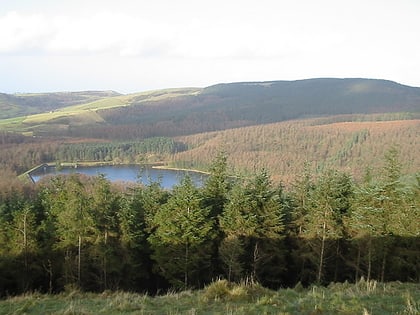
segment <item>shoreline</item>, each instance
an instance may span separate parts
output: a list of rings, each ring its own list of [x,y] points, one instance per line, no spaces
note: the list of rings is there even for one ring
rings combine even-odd
[[[180,168],[172,167],[167,166],[164,162],[146,163],[121,163],[98,161],[83,161],[79,162],[59,162],[61,163],[53,162],[43,163],[34,167],[27,171],[17,176],[25,180],[29,180],[33,183],[35,183],[32,177],[32,173],[44,167],[52,167],[69,168],[73,168],[77,169],[79,167],[83,168],[86,167],[111,166],[116,166],[133,165],[141,167],[143,166],[150,167],[154,169],[189,172],[207,175],[211,175],[209,172],[193,169]]]
[[[170,167],[163,165],[151,165],[152,168],[155,169],[171,170],[176,171],[180,171],[191,172],[203,174],[208,175],[210,175],[210,172],[203,171],[194,169],[178,168],[174,167]],[[145,165],[147,165],[146,163]]]

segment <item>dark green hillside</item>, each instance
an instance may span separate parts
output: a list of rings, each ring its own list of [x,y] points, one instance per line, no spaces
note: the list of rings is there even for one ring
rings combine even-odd
[[[221,84],[204,89],[201,95],[220,99],[219,106],[229,106],[233,110],[237,110],[239,115],[242,119],[259,120],[256,122],[272,122],[309,116],[321,116],[341,114],[399,112],[420,112],[420,89],[406,86],[390,81],[366,79],[327,79],[314,79],[291,81],[252,82]]]
[[[87,91],[83,92],[65,92],[51,93],[29,94],[6,94],[0,93],[0,119],[15,117],[23,115],[27,115],[40,113],[58,109],[63,107],[85,103],[104,98],[120,95],[121,94],[111,91]]]
[[[143,102],[141,108],[127,108],[126,111],[130,113],[130,121],[137,119],[142,122],[166,119],[175,120],[187,117],[206,116],[211,113],[217,113],[219,117],[229,120],[239,120],[258,123],[279,121],[310,116],[320,116],[342,114],[398,112],[420,112],[420,88],[409,87],[391,81],[367,79],[309,79],[293,81],[251,82],[220,84],[204,88],[199,94],[191,96],[184,96],[169,100],[165,99],[157,102]],[[113,117],[114,121],[122,122],[121,118]],[[155,112],[159,111],[159,115]]]

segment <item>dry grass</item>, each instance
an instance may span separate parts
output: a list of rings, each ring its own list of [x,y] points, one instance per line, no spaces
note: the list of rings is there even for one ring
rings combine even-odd
[[[162,296],[152,297],[147,295],[127,292],[105,292],[101,294],[83,293],[76,290],[57,295],[43,295],[36,292],[10,298],[0,301],[0,314],[130,314],[290,314],[303,314],[382,315],[418,315],[420,311],[420,285],[412,283],[379,283],[375,281],[367,281],[361,280],[358,284],[342,283],[336,283],[326,287],[313,286],[309,288],[283,289],[276,291],[269,290],[256,283],[251,282],[239,284],[231,283],[224,280],[219,280],[198,291],[170,292]]]

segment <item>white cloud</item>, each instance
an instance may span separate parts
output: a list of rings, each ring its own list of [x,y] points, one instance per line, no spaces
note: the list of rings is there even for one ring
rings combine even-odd
[[[0,17],[0,53],[33,54],[34,50],[48,54],[58,55],[75,54],[109,53],[123,56],[144,55],[150,55],[156,53],[161,53],[165,50],[170,50],[172,34],[171,26],[164,23],[157,23],[150,20],[137,19],[127,15],[104,12],[97,13],[91,16],[77,17],[61,16],[49,17],[41,15],[23,15],[13,12]]]
[[[0,18],[0,53],[10,53],[28,51],[42,49],[47,39],[51,34],[50,26],[42,15],[36,15],[24,16],[14,12],[10,12]]]
[[[295,53],[303,47],[315,47],[315,45],[308,45],[307,41],[311,39],[312,34],[306,34],[304,29],[299,29],[298,22],[288,15],[277,17],[270,14],[265,17],[255,16],[250,12],[236,16],[235,8],[231,6],[219,14],[214,8],[204,14],[197,16],[196,12],[182,12],[177,15],[172,15],[168,12],[164,12],[146,17],[145,14],[137,15],[124,12],[101,11],[77,16],[9,13],[0,18],[0,35],[3,40],[0,47],[0,53],[31,54],[35,52],[56,55],[81,55],[98,53],[111,54],[124,57],[150,57],[230,59],[235,58],[276,58]]]
[[[225,81],[292,79],[323,76],[347,77],[351,76],[384,78],[419,86],[419,61],[420,47],[416,36],[420,27],[420,2],[416,0],[357,0],[347,1],[325,0],[247,0],[237,1],[215,0],[205,3],[194,0],[120,0],[80,0],[64,1],[42,0],[22,2],[6,0],[10,5],[0,7],[0,70],[3,76],[10,70],[9,77],[16,77],[16,91],[25,80],[29,68],[33,67],[40,78],[34,81],[41,84],[74,84],[84,88],[104,86],[122,90],[135,90],[138,83],[149,88],[186,85],[200,85]],[[0,88],[12,84],[7,81]]]

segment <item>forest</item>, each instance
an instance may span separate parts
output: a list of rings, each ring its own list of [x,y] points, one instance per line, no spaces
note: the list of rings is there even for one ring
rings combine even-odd
[[[289,186],[273,182],[269,172],[262,167],[249,176],[230,176],[227,154],[220,152],[211,164],[209,177],[202,187],[195,187],[188,176],[170,191],[162,189],[158,181],[146,185],[134,184],[126,186],[108,181],[105,176],[87,177],[79,175],[59,176],[43,180],[36,184],[13,185],[9,180],[9,187],[0,190],[0,296],[15,295],[32,291],[57,293],[75,288],[85,291],[100,292],[107,290],[121,290],[154,294],[170,289],[200,288],[220,278],[233,282],[251,280],[273,289],[303,285],[365,280],[420,282],[420,174],[416,174],[414,182],[403,181],[401,157],[397,149],[391,147],[383,157],[378,171],[366,168],[362,180],[356,180],[348,173],[330,168],[314,174],[309,164],[302,165],[303,170]]]

